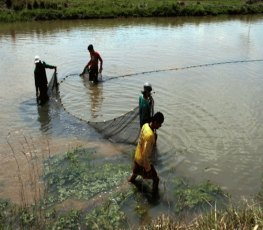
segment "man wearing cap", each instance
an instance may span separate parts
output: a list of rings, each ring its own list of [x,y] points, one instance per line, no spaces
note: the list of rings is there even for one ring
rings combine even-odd
[[[143,89],[142,93],[139,98],[139,111],[140,123],[140,127],[142,127],[145,123],[149,122],[154,113],[154,101],[151,95],[152,87],[148,82],[146,82],[143,87]]]
[[[56,73],[56,66],[49,65],[44,62],[41,61],[39,56],[35,56],[35,64],[34,77],[35,81],[36,95],[38,103],[41,105],[45,104],[46,101],[48,101],[49,97],[47,93],[48,87],[48,83],[47,79],[46,72],[45,68],[54,69]]]
[[[83,72],[79,75],[82,76],[83,76],[86,70],[87,69],[88,69],[89,75],[89,81],[91,81],[97,83],[98,81],[98,73],[101,73],[102,71],[103,60],[102,59],[100,55],[97,51],[95,51],[92,44],[90,44],[87,48],[90,54],[90,59],[86,66],[85,65]],[[100,68],[98,68],[99,63],[100,61]]]

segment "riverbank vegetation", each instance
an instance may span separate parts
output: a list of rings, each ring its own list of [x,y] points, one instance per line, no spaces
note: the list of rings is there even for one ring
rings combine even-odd
[[[235,14],[259,14],[263,13],[263,0],[179,0],[161,0],[163,1],[152,0],[73,0],[0,0],[0,21],[7,22],[20,21],[43,20],[70,19],[112,18],[121,17],[157,17],[180,16],[204,16],[208,15]]]
[[[150,185],[139,180],[140,188],[128,183],[127,179],[130,172],[130,166],[126,158],[119,156],[103,159],[96,157],[96,148],[79,148],[71,150],[63,154],[53,155],[49,154],[46,158],[37,156],[32,146],[27,153],[21,152],[26,159],[30,181],[24,181],[21,172],[17,154],[10,144],[17,163],[18,171],[18,182],[20,186],[20,192],[21,204],[14,204],[9,200],[0,198],[0,229],[115,229],[134,229],[149,230],[156,229],[160,230],[167,229],[189,230],[218,229],[222,230],[247,229],[257,230],[263,228],[262,194],[260,192],[253,202],[245,200],[234,205],[228,195],[218,186],[208,181],[195,185],[190,185],[187,180],[173,176],[169,179],[169,195],[162,194],[158,200],[151,197],[147,191]],[[161,203],[165,206],[166,212],[156,218],[151,219],[149,215],[150,209]],[[33,194],[33,198],[30,203],[26,197],[26,185],[30,185],[30,190]],[[167,180],[162,178],[162,190],[168,190]],[[41,161],[42,174],[36,164],[37,159]],[[42,187],[38,188],[40,180]]]
[[[241,229],[244,230],[256,230],[263,229],[263,213],[262,208],[255,203],[242,202],[242,206],[238,207],[229,206],[228,208],[223,211],[211,207],[211,210],[207,214],[199,215],[192,220],[187,220],[182,217],[178,218],[175,218],[169,215],[162,215],[150,221],[150,223],[144,224],[136,228],[128,224],[125,217],[121,211],[120,206],[123,198],[123,194],[119,194],[119,197],[106,202],[99,208],[89,213],[83,209],[73,209],[66,211],[57,211],[55,208],[47,210],[37,210],[33,207],[27,206],[23,207],[13,204],[6,200],[0,199],[0,229],[56,229],[90,229],[94,230],[101,229],[115,229],[128,229],[151,230],[166,230],[170,229],[177,230],[201,230],[208,229],[231,230]]]

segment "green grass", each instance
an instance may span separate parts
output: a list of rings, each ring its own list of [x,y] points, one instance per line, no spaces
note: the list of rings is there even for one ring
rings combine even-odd
[[[193,0],[186,1],[166,0],[159,1],[155,0],[78,0],[69,0],[65,1],[59,0],[4,0],[10,4],[4,4],[3,0],[1,1],[0,8],[0,21],[19,21],[69,19],[109,18],[124,17],[155,17],[178,16],[202,16],[209,15],[232,14],[259,14],[263,13],[263,4],[262,0],[235,0],[231,1],[225,0],[220,1],[206,0],[195,1]]]

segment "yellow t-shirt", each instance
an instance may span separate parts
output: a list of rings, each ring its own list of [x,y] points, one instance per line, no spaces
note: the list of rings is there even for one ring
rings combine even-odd
[[[144,167],[146,171],[149,171],[151,168],[152,156],[153,150],[155,143],[155,134],[151,128],[150,127],[148,123],[147,123],[145,124],[144,124],[141,130],[139,139],[135,153],[135,159],[134,159],[140,166]]]

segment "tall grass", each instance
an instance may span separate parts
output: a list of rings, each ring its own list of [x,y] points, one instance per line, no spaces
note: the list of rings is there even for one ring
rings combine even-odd
[[[17,222],[12,224],[17,225],[23,228],[33,225],[39,228],[45,226],[45,213],[43,207],[39,202],[45,195],[46,189],[40,179],[42,174],[41,169],[41,163],[47,156],[43,155],[43,151],[40,156],[36,153],[38,152],[37,147],[32,139],[25,136],[23,138],[20,142],[20,150],[18,153],[8,138],[7,137],[7,142],[11,150],[12,156],[15,162],[17,169],[17,176],[19,187],[20,205],[14,205],[12,209],[16,209],[16,213],[20,215],[20,217]],[[50,156],[49,142],[47,141],[46,145],[48,146],[48,156]]]
[[[241,203],[242,206],[238,207],[231,205],[224,210],[217,210],[216,206],[213,207],[210,212],[200,215],[191,221],[187,220],[177,220],[170,216],[162,215],[153,221],[149,224],[145,226],[140,227],[140,230],[151,230],[155,229],[162,230],[171,230],[169,229],[178,230],[240,230],[256,230],[263,229],[263,212],[262,208],[258,204],[254,202],[249,202],[245,200]]]

